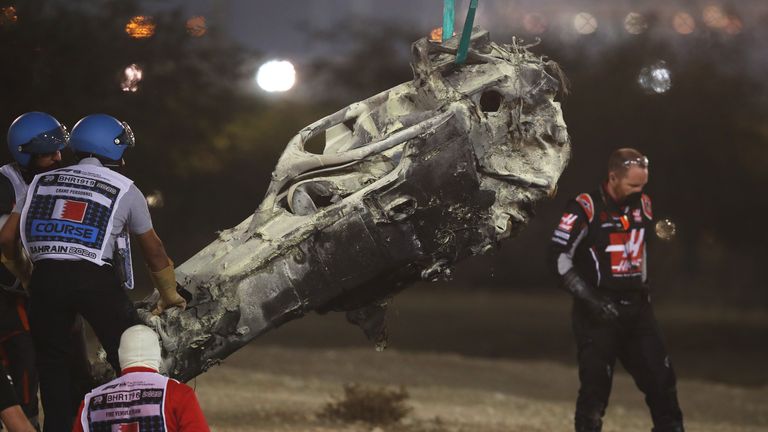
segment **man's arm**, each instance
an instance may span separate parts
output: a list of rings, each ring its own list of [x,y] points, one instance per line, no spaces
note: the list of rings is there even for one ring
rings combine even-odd
[[[136,235],[145,260],[150,270],[150,275],[154,285],[160,294],[160,299],[153,313],[158,314],[168,307],[176,306],[183,309],[187,306],[185,301],[176,291],[177,285],[174,270],[173,263],[168,256],[162,242],[153,228],[151,218],[145,197],[135,185],[131,185],[122,202],[128,209],[129,213],[126,221],[130,232]]]
[[[20,214],[14,211],[7,219],[4,225],[0,231],[0,260],[5,267],[15,276],[20,280],[23,287],[27,288],[31,279],[32,267],[31,263],[25,254],[20,252],[20,234],[19,230],[20,222]]]
[[[174,400],[171,407],[172,413],[177,423],[177,430],[187,432],[209,432],[210,430],[195,394],[193,390],[188,386],[184,384],[169,380],[168,386],[169,392],[173,390],[174,396]]]
[[[72,430],[72,432],[82,432],[84,431],[82,425],[81,419],[84,407],[84,401],[81,401],[77,414],[73,423]]]
[[[159,314],[169,307],[179,307],[183,309],[186,307],[186,301],[176,291],[177,285],[175,277],[173,262],[168,257],[162,242],[153,229],[148,229],[150,230],[137,236],[145,260],[151,271],[150,275],[156,288],[160,294],[160,299],[154,313]]]
[[[616,305],[610,300],[604,297],[579,274],[573,262],[575,251],[588,235],[589,227],[589,220],[583,208],[576,201],[572,201],[567,204],[566,210],[552,236],[548,250],[549,265],[560,278],[560,286],[576,298],[580,299],[589,306],[591,310],[603,318],[609,320],[617,318],[619,314]]]
[[[2,251],[3,256],[9,259],[16,259],[18,254],[17,246],[20,236],[19,230],[20,220],[20,213],[13,212],[8,217],[0,232],[0,248]]]
[[[0,175],[0,215],[2,229],[0,232],[0,246],[4,255],[9,258],[15,258],[17,251],[17,243],[19,239],[19,227],[20,215],[26,195],[16,197],[13,186],[8,178],[4,175]]]
[[[5,426],[6,426],[9,432],[36,432],[36,430],[29,421],[19,405],[15,405],[1,410],[0,413],[0,418]]]
[[[653,211],[650,197],[646,194],[642,194],[641,201],[643,216],[646,228],[646,233],[644,238],[645,246],[643,249],[642,266],[642,280],[644,284],[648,284],[648,269],[647,265],[648,257],[648,250],[649,244],[652,244],[655,232],[655,226],[653,223]]]
[[[161,240],[156,233],[154,229],[150,229],[150,230],[137,236],[142,253],[148,266],[152,272],[157,272],[166,268],[171,262],[168,256]]]
[[[21,408],[17,402],[15,392],[6,373],[5,369],[0,366],[0,419],[7,428],[9,432],[35,432],[34,428],[29,421]]]
[[[552,235],[548,248],[548,261],[549,267],[561,280],[568,271],[574,268],[573,260],[576,249],[580,246],[588,234],[589,230],[589,221],[586,214],[579,204],[572,200],[566,205],[566,209]]]

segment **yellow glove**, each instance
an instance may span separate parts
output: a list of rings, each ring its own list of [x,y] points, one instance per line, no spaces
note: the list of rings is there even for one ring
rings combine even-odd
[[[0,254],[0,260],[5,267],[19,280],[24,288],[25,290],[29,285],[32,272],[32,263],[23,252],[17,252],[17,259],[9,259],[4,254]]]
[[[151,272],[151,278],[155,287],[158,291],[160,295],[160,299],[157,304],[157,307],[153,310],[153,314],[158,315],[169,307],[180,307],[182,310],[186,308],[186,302],[184,298],[178,294],[176,288],[177,284],[176,282],[173,263],[172,262],[165,268],[156,272]]]

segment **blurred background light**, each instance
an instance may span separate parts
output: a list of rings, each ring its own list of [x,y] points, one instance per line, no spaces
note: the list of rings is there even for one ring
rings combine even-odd
[[[0,8],[0,26],[8,24],[12,24],[17,22],[18,18],[16,13],[16,9],[12,6],[7,6],[9,7]]]
[[[256,77],[256,81],[260,88],[268,92],[284,92],[290,90],[294,85],[296,81],[296,74],[295,69],[292,63],[286,60],[272,60],[263,64],[258,70]]]
[[[676,224],[670,219],[666,218],[658,221],[655,226],[655,230],[657,237],[663,240],[667,241],[671,240],[675,237],[676,233]]]
[[[138,83],[142,80],[143,76],[143,71],[137,64],[132,64],[125,68],[122,81],[121,82],[121,87],[124,92],[134,92],[138,91]]]
[[[685,12],[679,12],[674,16],[672,25],[674,29],[678,34],[684,35],[688,35],[694,32],[696,26],[694,18],[689,14]]]
[[[702,15],[702,19],[704,23],[708,26],[712,28],[718,29],[722,29],[728,25],[729,20],[727,16],[721,7],[716,5],[709,5],[703,8]]]
[[[576,31],[580,34],[592,34],[597,30],[598,26],[597,20],[592,14],[585,12],[580,12],[574,16],[573,25]]]
[[[739,18],[735,17],[729,17],[726,25],[723,29],[727,34],[734,35],[741,33],[743,27],[743,23]]]
[[[642,14],[635,12],[631,12],[625,17],[624,24],[625,30],[629,33],[634,35],[638,35],[642,33],[647,30],[648,26],[647,20]]]
[[[659,61],[654,64],[643,68],[640,73],[638,79],[639,84],[646,92],[651,93],[663,94],[664,93],[671,89],[672,85],[671,73],[664,61]]]
[[[131,38],[138,39],[144,39],[152,37],[154,35],[156,26],[152,18],[148,16],[133,16],[125,27],[125,31]]]
[[[196,16],[189,18],[186,22],[186,27],[187,33],[191,36],[196,37],[200,37],[204,36],[207,32],[207,25],[206,18],[202,16]]]
[[[146,199],[148,207],[153,208],[162,208],[164,205],[164,197],[162,192],[158,190],[154,190],[146,195]]]
[[[536,34],[536,35],[544,33],[548,28],[548,22],[545,16],[541,14],[537,13],[529,13],[524,16],[523,21],[523,25],[526,31],[532,34]]]

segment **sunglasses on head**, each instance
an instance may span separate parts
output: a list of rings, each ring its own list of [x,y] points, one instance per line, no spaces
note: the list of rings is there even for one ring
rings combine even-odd
[[[642,168],[648,168],[649,164],[649,160],[646,156],[643,156],[635,158],[627,160],[626,160],[622,163],[624,167],[630,167],[634,165],[636,165]]]

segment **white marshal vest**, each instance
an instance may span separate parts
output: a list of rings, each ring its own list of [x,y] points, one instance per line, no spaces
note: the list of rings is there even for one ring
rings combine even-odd
[[[104,252],[112,230],[117,205],[133,183],[130,179],[107,168],[93,165],[76,165],[55,170],[36,176],[30,185],[21,215],[21,236],[23,245],[33,262],[43,259],[74,260],[87,260],[99,265],[105,264]]]
[[[14,202],[27,194],[28,186],[24,180],[18,168],[18,164],[12,163],[0,167],[0,173],[9,179],[14,191]],[[14,292],[24,292],[24,289],[18,279],[15,279],[11,285],[0,284],[0,289],[2,289]],[[10,215],[0,215],[0,229],[4,226],[7,220]]]
[[[131,372],[93,390],[85,396],[80,422],[85,432],[164,432],[168,430],[164,412],[165,408],[168,378],[154,372]]]
[[[15,195],[15,200],[17,200],[21,197],[25,195],[28,189],[28,186],[24,180],[15,164],[6,164],[0,168],[0,173],[7,177],[10,181],[13,187]]]

